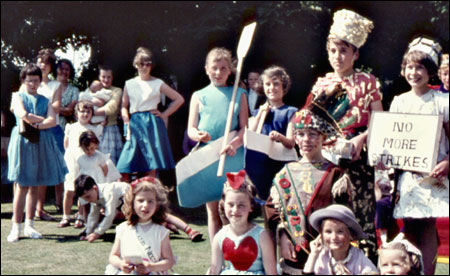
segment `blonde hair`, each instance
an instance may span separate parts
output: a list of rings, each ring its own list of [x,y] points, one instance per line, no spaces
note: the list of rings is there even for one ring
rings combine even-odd
[[[449,54],[443,54],[441,58],[441,64],[438,71],[438,75],[439,75],[443,72],[442,71],[449,68]]]
[[[153,55],[151,51],[148,48],[144,47],[139,47],[136,52],[136,54],[133,61],[133,65],[136,66],[140,63],[143,62],[149,62],[153,64]]]
[[[220,48],[216,47],[211,50],[207,55],[205,63],[205,66],[208,66],[211,62],[223,60],[227,61],[229,68],[232,73],[235,73],[236,67],[235,69],[234,63],[232,57],[231,51],[225,48]]]
[[[144,191],[144,192],[149,191],[155,193],[157,204],[156,210],[151,219],[154,223],[158,224],[162,224],[165,220],[167,215],[168,209],[168,195],[169,191],[158,179],[151,177],[145,177],[135,181],[131,183],[131,187],[126,193],[124,197],[124,203],[122,207],[122,212],[124,213],[125,217],[130,225],[135,225],[139,222],[139,218],[134,209],[134,199],[138,193]]]
[[[422,270],[422,267],[420,257],[412,252],[409,252],[404,244],[400,242],[392,242],[381,246],[378,251],[379,255],[378,262],[378,268],[382,267],[381,266],[381,256],[384,251],[389,250],[397,250],[401,252],[402,264],[404,267],[409,269],[407,275],[420,275]]]

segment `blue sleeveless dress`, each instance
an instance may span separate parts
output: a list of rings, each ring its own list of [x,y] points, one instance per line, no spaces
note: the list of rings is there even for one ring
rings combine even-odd
[[[244,147],[242,146],[237,149],[236,153],[233,157],[227,156],[226,158],[224,170],[222,177],[217,177],[218,161],[208,166],[200,172],[177,185],[177,192],[180,205],[184,207],[196,207],[208,202],[220,200],[224,184],[226,180],[226,172],[237,172],[244,168]],[[211,84],[206,87],[194,93],[198,98],[199,104],[199,115],[198,130],[207,131],[211,137],[210,143],[224,136],[229,106],[232,97],[233,87],[216,87]],[[233,113],[230,131],[237,130],[239,126],[239,122],[238,118],[241,105],[241,95],[246,92],[243,88],[238,88]]]
[[[17,182],[22,186],[53,186],[63,182],[67,170],[62,153],[59,149],[51,129],[40,130],[40,139],[38,143],[31,143],[26,138],[19,134],[18,124],[21,120],[16,116],[17,125],[13,128],[8,149],[8,179],[13,182]],[[48,99],[41,95],[31,95],[26,92],[18,92],[16,96],[20,97],[27,112],[33,114],[46,117],[48,109]]]

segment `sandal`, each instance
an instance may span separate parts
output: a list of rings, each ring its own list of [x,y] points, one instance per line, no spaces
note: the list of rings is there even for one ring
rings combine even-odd
[[[40,220],[45,221],[55,221],[55,218],[48,214],[48,213],[44,211],[41,211],[36,213],[36,217],[39,217]]]
[[[62,219],[58,225],[58,228],[64,228],[70,226],[70,221],[67,219]]]
[[[86,225],[85,224],[84,220],[80,219],[78,219],[75,221],[74,228],[80,229],[78,228],[82,228]]]
[[[199,232],[195,230],[191,229],[190,228],[187,232],[188,235],[192,242],[197,242],[202,241],[202,237],[203,235]]]

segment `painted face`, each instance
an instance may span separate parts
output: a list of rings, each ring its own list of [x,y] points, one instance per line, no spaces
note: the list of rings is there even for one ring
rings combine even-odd
[[[207,66],[205,66],[206,73],[213,84],[213,85],[217,87],[221,87],[226,86],[226,82],[228,78],[231,73],[228,62],[224,59],[222,59],[217,61],[218,60],[210,61],[208,62]]]
[[[40,85],[41,81],[39,76],[31,75],[26,75],[25,80],[24,78],[24,83],[26,86],[27,92],[30,94],[36,94],[37,92],[37,90]]]
[[[336,43],[332,41],[329,41],[328,56],[329,62],[335,72],[342,76],[346,76],[350,75],[353,71],[354,62],[358,59],[358,52],[355,53],[350,45],[348,46],[342,43]]]
[[[99,148],[99,145],[95,143],[91,142],[88,147],[82,147],[83,152],[88,156],[90,156],[94,155],[95,151]]]
[[[422,88],[427,86],[429,79],[429,77],[428,72],[424,65],[420,63],[411,61],[408,61],[405,67],[405,71],[404,72],[405,78],[410,86],[414,89],[415,88]]]
[[[322,235],[323,241],[326,247],[333,251],[334,250],[340,251],[349,249],[351,239],[351,235],[349,230],[347,226],[342,222],[338,220],[332,219],[325,219],[323,223],[322,231]]]
[[[248,78],[248,82],[249,86],[252,90],[256,90],[256,85],[259,78],[259,74],[255,72],[251,72],[250,74],[249,72]]]
[[[224,203],[225,214],[231,224],[240,224],[247,223],[249,214],[252,210],[250,200],[248,195],[242,192],[227,191]]]
[[[43,62],[41,58],[38,58],[37,62],[37,66],[41,69],[43,75],[47,75],[50,74],[51,70],[51,68],[50,64],[48,64],[44,62]]]
[[[447,64],[447,68],[441,70],[439,74],[439,77],[443,84],[445,89],[449,90],[449,68]]]
[[[157,201],[155,192],[151,191],[139,191],[135,196],[133,203],[134,210],[137,215],[139,218],[139,222],[146,222],[150,220],[155,212],[157,207]]]
[[[82,197],[85,201],[90,203],[94,202],[98,200],[98,193],[97,189],[98,189],[96,185],[94,185],[93,188],[85,192]]]
[[[309,129],[303,129],[301,130],[296,130],[294,138],[296,142],[299,147],[300,152],[302,156],[308,155],[310,157],[316,156],[321,153],[322,145],[324,140],[324,136],[319,132],[315,130]]]
[[[77,113],[78,123],[79,121],[82,125],[89,124],[93,114],[92,115],[92,110],[88,108],[81,108],[81,109],[77,111]]]
[[[406,265],[403,254],[405,253],[398,249],[383,249],[379,257],[380,259],[379,263],[380,265],[379,269],[381,275],[407,275],[409,271],[409,268],[407,264]]]
[[[282,80],[278,77],[276,77],[270,78],[264,75],[262,77],[263,82],[263,86],[265,94],[268,100],[272,102],[277,102],[282,101],[283,97],[283,93]]]
[[[57,69],[57,77],[58,81],[65,82],[67,82],[69,78],[71,73],[71,69],[70,65],[64,62],[63,61]]]
[[[112,71],[108,70],[100,70],[99,79],[103,86],[103,87],[108,88],[112,85],[113,78],[113,74]]]

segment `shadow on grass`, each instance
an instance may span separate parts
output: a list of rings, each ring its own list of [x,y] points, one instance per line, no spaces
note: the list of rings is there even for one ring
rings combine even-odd
[[[1,219],[11,219],[13,214],[12,212],[1,212]]]

